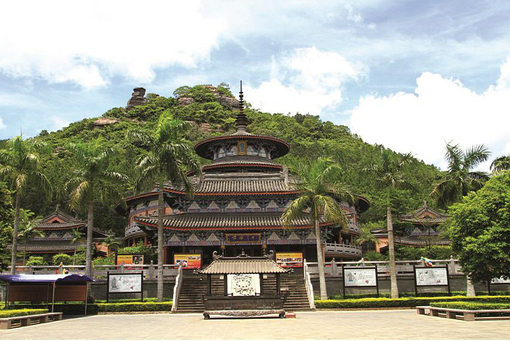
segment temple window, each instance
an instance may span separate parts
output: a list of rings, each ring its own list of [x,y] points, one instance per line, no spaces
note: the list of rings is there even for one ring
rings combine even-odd
[[[247,151],[247,155],[256,156],[258,155],[258,151],[251,145],[248,145]]]
[[[247,141],[238,141],[237,143],[237,147],[238,155],[247,155]]]
[[[221,147],[218,152],[218,158],[220,158],[225,157],[226,153],[224,148],[222,147]]]
[[[263,147],[261,148],[260,149],[259,156],[266,158],[267,157],[267,153],[265,148]]]

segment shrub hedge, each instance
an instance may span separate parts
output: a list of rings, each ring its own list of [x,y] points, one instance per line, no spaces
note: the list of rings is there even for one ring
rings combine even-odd
[[[424,297],[402,298],[395,299],[387,298],[372,298],[356,299],[334,300],[321,300],[315,301],[316,308],[321,309],[357,308],[376,308],[399,307],[411,307],[429,305],[433,302],[453,302],[458,301],[481,302],[502,302],[500,303],[510,302],[510,296],[479,296],[475,297],[455,296],[449,296],[445,297]]]
[[[510,309],[510,301],[507,303],[503,303],[481,302],[470,302],[462,301],[460,302],[433,302],[429,305],[436,307],[456,309],[478,310],[501,309]]]
[[[378,296],[375,294],[370,294],[347,294],[345,299],[356,298],[358,299],[363,298],[375,298]],[[446,293],[444,292],[430,292],[426,293],[419,293],[419,297],[445,297]],[[497,296],[510,295],[510,291],[491,291],[490,296]],[[415,292],[402,292],[398,294],[401,298],[406,297],[416,297]],[[451,294],[453,296],[466,296],[466,291],[452,291]],[[329,299],[344,299],[343,294],[338,294],[329,296]],[[490,294],[486,291],[479,291],[476,295],[483,296],[487,296]],[[384,292],[385,293],[380,293],[379,297],[383,297],[390,298],[392,294]],[[315,296],[315,300],[320,300],[320,296]]]
[[[5,318],[21,316],[35,315],[40,314],[47,313],[49,309],[14,309],[12,310],[0,310],[0,318]]]
[[[111,303],[92,303],[87,305],[87,315],[95,315],[101,312],[131,312],[154,311],[170,311],[172,307],[172,301],[168,301],[166,302],[133,302]],[[69,304],[59,303],[55,305],[54,312],[63,312],[64,315],[83,315],[84,311],[84,303],[67,303]],[[15,307],[22,309],[34,309],[46,307],[46,305],[32,305],[16,304]]]

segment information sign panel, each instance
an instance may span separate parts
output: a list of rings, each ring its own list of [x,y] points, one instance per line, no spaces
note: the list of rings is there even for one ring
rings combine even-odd
[[[303,267],[303,253],[296,252],[294,253],[290,252],[288,253],[276,253],[276,261],[280,266],[285,267]]]
[[[110,293],[137,293],[141,292],[142,288],[142,282],[143,280],[141,274],[110,274],[109,283],[109,287],[108,289]]]
[[[144,263],[144,255],[138,255],[131,254],[127,255],[116,255],[116,265],[120,265],[122,264],[126,265],[133,264],[138,264],[143,265]]]
[[[424,268],[420,268],[416,267],[415,269],[416,283],[417,286],[448,286],[448,273],[445,267],[438,268],[428,267]]]
[[[377,286],[377,274],[375,268],[344,268],[344,279],[346,287],[373,287]]]
[[[174,254],[174,263],[178,266],[182,264],[182,268],[185,269],[200,269],[201,267],[201,254]]]
[[[137,273],[111,273],[107,272],[107,303],[111,294],[139,293],[141,294],[141,301],[143,301],[143,272]]]
[[[491,280],[491,284],[510,284],[510,277],[508,278],[500,277],[498,278],[494,278]]]

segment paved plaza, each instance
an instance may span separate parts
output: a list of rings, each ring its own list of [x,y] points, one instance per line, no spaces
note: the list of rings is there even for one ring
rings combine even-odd
[[[379,310],[377,311],[336,311],[298,312],[295,319],[262,318],[244,319],[218,319],[204,320],[200,314],[154,314],[132,315],[103,315],[64,319],[60,321],[9,330],[0,331],[0,339],[59,339],[64,340],[87,339],[257,339],[510,339],[510,321],[483,321],[467,322],[417,315],[415,310]]]

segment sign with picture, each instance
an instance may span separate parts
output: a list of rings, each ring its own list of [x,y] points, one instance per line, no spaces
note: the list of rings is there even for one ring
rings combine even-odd
[[[346,287],[373,287],[377,286],[377,270],[374,268],[344,268],[344,279]]]
[[[201,267],[201,254],[174,254],[174,262],[178,267],[182,264],[182,268],[185,269],[200,269]]]
[[[446,267],[440,267],[436,268],[430,267],[420,268],[416,267],[415,270],[416,286],[448,286],[448,275]]]
[[[227,294],[234,296],[255,296],[260,294],[260,278],[259,274],[228,274],[227,277]]]
[[[276,261],[280,266],[285,267],[303,267],[303,253],[297,252],[294,253],[290,252],[288,253],[276,253]]]
[[[491,284],[510,284],[510,277],[507,278],[501,277],[497,278],[493,278],[491,281]]]
[[[143,275],[139,273],[136,274],[129,273],[125,274],[108,274],[108,293],[140,293],[142,290]]]
[[[121,264],[127,265],[131,264],[142,265],[144,264],[144,255],[137,255],[133,254],[125,255],[121,255],[117,254],[116,257],[116,265],[123,265]]]

